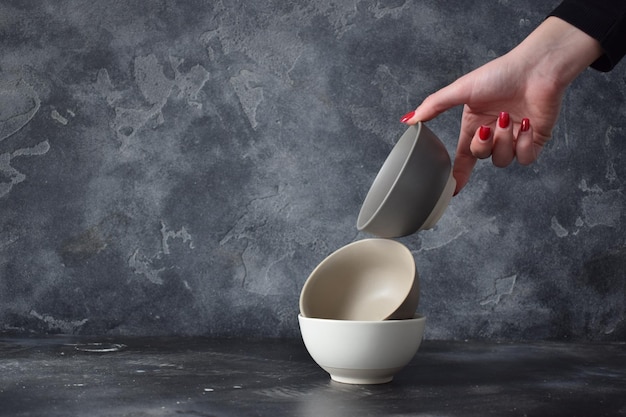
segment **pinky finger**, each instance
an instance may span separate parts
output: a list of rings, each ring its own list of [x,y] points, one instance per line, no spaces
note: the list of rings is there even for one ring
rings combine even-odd
[[[526,118],[522,120],[520,129],[518,133],[515,149],[516,149],[516,155],[518,162],[522,165],[528,165],[532,163],[537,159],[537,155],[533,140],[533,130],[529,120]]]

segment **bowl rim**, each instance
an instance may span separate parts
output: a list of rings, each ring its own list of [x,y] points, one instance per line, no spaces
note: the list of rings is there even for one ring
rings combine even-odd
[[[306,279],[300,292],[299,301],[299,314],[302,314],[306,318],[316,318],[326,320],[331,320],[357,322],[361,321],[370,322],[374,320],[358,320],[336,319],[332,319],[316,317],[310,317],[303,314],[303,297],[308,286],[313,285],[311,279],[326,263],[330,262],[330,258],[334,257],[341,252],[347,250],[353,246],[363,244],[366,242],[376,241],[378,242],[383,241],[394,245],[407,255],[413,262],[411,261],[412,279],[404,292],[404,297],[395,304],[389,314],[379,320],[384,320],[400,308],[412,290],[416,279],[420,279],[417,276],[417,268],[413,254],[407,246],[395,240],[386,238],[372,237],[353,241],[337,249],[329,254],[314,268]]]
[[[420,121],[417,124],[409,126],[397,142],[395,143],[387,157],[381,166],[370,187],[363,202],[358,216],[357,217],[357,230],[365,230],[377,217],[389,200],[391,193],[395,190],[400,179],[405,170],[417,144],[424,123]],[[400,141],[404,139],[406,134],[411,142],[409,151],[406,153],[401,167],[384,197],[371,215],[366,219],[361,219],[364,210],[371,195],[373,196],[373,191],[377,183],[382,176],[384,167],[389,159],[391,154],[394,150]],[[407,135],[407,133],[412,130],[416,130],[415,134]]]
[[[426,316],[418,313],[414,314],[412,318],[408,319],[376,320],[352,320],[332,319],[309,317],[302,315],[302,313],[298,313],[298,319],[301,320],[315,322],[338,323],[353,325],[364,325],[362,324],[371,325],[376,324],[381,325],[381,323],[389,323],[390,326],[393,323],[397,324],[406,323],[411,323],[422,322],[426,320]]]

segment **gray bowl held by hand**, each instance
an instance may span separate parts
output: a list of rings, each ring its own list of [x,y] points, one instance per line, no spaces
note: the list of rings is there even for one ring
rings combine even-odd
[[[421,122],[408,128],[393,148],[376,177],[362,205],[357,221],[357,229],[381,237],[389,238],[407,236],[420,230],[433,228],[445,210],[453,194],[456,184],[453,176],[450,157],[444,145],[433,132]]]

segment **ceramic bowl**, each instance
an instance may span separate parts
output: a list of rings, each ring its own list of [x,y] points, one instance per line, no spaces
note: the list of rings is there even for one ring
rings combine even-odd
[[[389,239],[372,238],[353,242],[339,249],[328,256],[314,269],[305,282],[300,295],[300,313],[306,317],[342,320],[367,320],[372,321],[390,319],[404,319],[413,317],[419,302],[419,278],[412,253],[403,244]]]
[[[299,315],[299,324],[304,343],[313,360],[330,375],[334,381],[351,384],[380,384],[392,381],[394,375],[408,364],[417,352],[423,337],[425,325],[425,317],[416,314],[412,319],[400,320],[374,321],[352,321],[309,318]]]
[[[444,145],[431,130],[421,123],[408,128],[393,148],[373,182],[362,205],[357,221],[357,229],[381,237],[400,237],[412,234],[420,230],[433,228],[447,207],[455,189],[456,182],[452,174],[451,160]]]

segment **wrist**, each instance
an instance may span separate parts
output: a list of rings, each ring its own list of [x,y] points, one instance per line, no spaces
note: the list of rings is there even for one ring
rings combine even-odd
[[[542,76],[547,78],[561,88],[565,88],[583,71],[601,56],[603,52],[599,42],[581,30],[559,18],[551,16],[542,22],[519,46],[514,49],[527,63],[529,71],[539,71]]]

